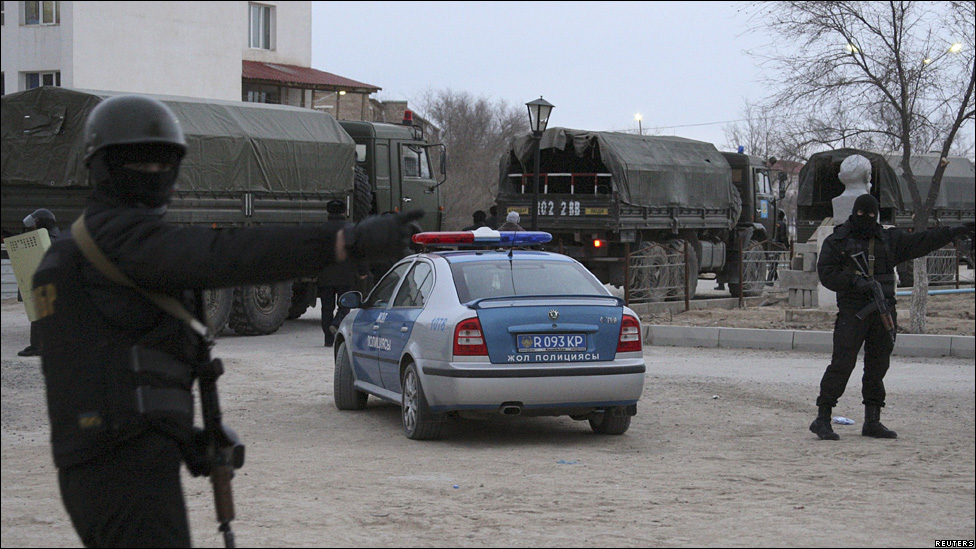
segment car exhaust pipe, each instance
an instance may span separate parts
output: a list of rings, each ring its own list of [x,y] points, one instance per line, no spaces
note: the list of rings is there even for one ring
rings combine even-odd
[[[513,416],[521,415],[522,408],[521,403],[505,403],[501,405],[499,410],[502,415]]]

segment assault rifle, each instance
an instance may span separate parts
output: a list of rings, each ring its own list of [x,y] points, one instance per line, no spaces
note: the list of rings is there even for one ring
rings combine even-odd
[[[870,284],[874,300],[869,304],[856,313],[856,317],[863,320],[874,311],[878,311],[883,325],[887,331],[891,339],[892,344],[895,344],[896,334],[896,328],[880,283],[869,273],[869,269],[867,261],[863,252],[859,252],[850,256],[860,271],[859,275],[865,277]]]
[[[223,362],[218,358],[211,358],[210,350],[214,341],[207,330],[199,343],[196,372],[201,398],[201,411],[203,419],[206,454],[210,480],[213,486],[215,506],[219,530],[223,535],[226,548],[236,548],[235,538],[230,524],[235,517],[235,513],[231,483],[235,470],[243,466],[245,448],[238,436],[233,430],[223,425],[217,388],[217,380],[224,372]],[[196,301],[202,318],[206,318],[204,308],[204,301],[200,292],[195,292]]]

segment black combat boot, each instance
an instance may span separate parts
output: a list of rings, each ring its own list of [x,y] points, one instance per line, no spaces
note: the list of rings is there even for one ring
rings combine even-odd
[[[818,410],[818,416],[809,427],[810,431],[814,433],[822,440],[839,440],[840,436],[831,429],[831,414],[832,408],[828,406],[820,406]]]
[[[877,438],[896,439],[897,435],[895,431],[886,428],[880,421],[880,417],[881,407],[876,405],[865,405],[865,421],[862,428],[862,436],[867,436]]]

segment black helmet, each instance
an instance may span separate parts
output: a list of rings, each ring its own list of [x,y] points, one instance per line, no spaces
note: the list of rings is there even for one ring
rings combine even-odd
[[[55,226],[56,222],[56,217],[50,210],[43,208],[36,210],[24,218],[23,222],[26,228],[44,228],[49,229]]]
[[[327,213],[332,214],[345,214],[345,202],[338,200],[332,200],[326,203],[326,207]]]
[[[163,103],[150,97],[134,95],[122,95],[108,98],[97,105],[89,115],[84,129],[85,151],[85,162],[88,167],[94,155],[107,147],[123,145],[168,145],[177,150],[180,158],[187,152],[187,146],[183,131],[174,113]]]

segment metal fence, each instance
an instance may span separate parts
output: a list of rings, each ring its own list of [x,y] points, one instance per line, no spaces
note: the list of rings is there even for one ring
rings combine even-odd
[[[636,251],[632,251],[626,260],[625,273],[625,300],[629,303],[650,303],[668,300],[688,300],[693,296],[697,283],[697,262],[690,263],[690,256],[684,251],[692,249],[682,240],[677,240],[665,245],[655,242],[645,242],[640,244]]]

